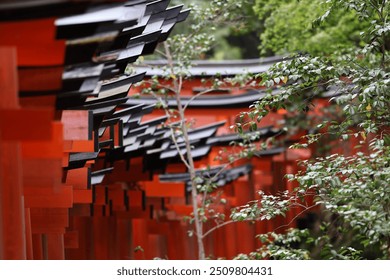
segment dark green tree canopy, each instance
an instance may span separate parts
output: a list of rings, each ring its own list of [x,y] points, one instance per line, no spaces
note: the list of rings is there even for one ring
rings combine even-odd
[[[259,48],[262,55],[268,55],[274,53],[281,54],[295,52],[307,52],[315,55],[320,53],[329,54],[341,48],[347,48],[361,46],[364,42],[360,34],[370,23],[366,20],[361,20],[355,11],[351,10],[336,10],[324,14],[324,10],[330,7],[329,1],[317,0],[303,0],[299,1],[295,0],[256,0],[254,9],[259,19],[264,25],[264,31],[260,34],[261,42]],[[326,22],[321,22],[320,26],[312,24],[315,20],[322,17],[326,18]]]
[[[323,146],[331,136],[333,145],[350,145],[349,138],[360,144],[338,152],[332,150],[324,151],[322,156],[301,162],[302,170],[296,174],[289,174],[285,177],[299,185],[293,192],[273,195],[261,194],[262,198],[234,211],[232,217],[239,220],[254,219],[270,219],[297,205],[309,210],[311,206],[306,203],[306,196],[314,196],[316,205],[322,209],[321,226],[311,231],[290,230],[285,234],[270,233],[259,237],[264,244],[258,251],[248,255],[242,255],[238,258],[272,258],[281,259],[304,258],[339,259],[381,258],[388,259],[390,255],[390,134],[390,88],[389,57],[390,25],[389,20],[390,2],[385,0],[358,0],[296,1],[256,0],[255,12],[264,23],[261,47],[264,53],[292,52],[290,59],[276,64],[260,76],[263,85],[269,88],[269,94],[255,103],[248,112],[243,113],[250,121],[237,127],[249,126],[259,123],[272,110],[283,108],[289,112],[286,118],[287,129],[293,129],[298,123],[291,120],[299,119],[304,120],[299,128],[312,132],[305,135],[300,142],[290,148],[307,148],[312,145]],[[309,119],[307,112],[315,106],[313,100],[325,93],[330,93],[328,111],[323,119]],[[281,89],[276,92],[275,87]]]

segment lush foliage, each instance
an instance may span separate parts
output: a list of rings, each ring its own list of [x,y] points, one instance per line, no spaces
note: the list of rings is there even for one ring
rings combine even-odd
[[[166,61],[166,65],[161,68],[161,77],[154,76],[150,80],[141,82],[144,89],[143,93],[151,94],[156,98],[156,102],[168,118],[168,127],[171,132],[171,139],[177,150],[182,162],[186,167],[190,175],[191,187],[191,203],[193,211],[190,217],[185,217],[193,227],[188,233],[189,237],[195,237],[197,242],[199,259],[206,259],[206,253],[203,246],[204,238],[210,234],[216,229],[232,221],[225,221],[225,215],[216,210],[217,206],[226,202],[216,190],[215,178],[222,172],[223,168],[213,176],[205,176],[196,172],[192,152],[192,143],[187,133],[192,127],[192,123],[187,119],[185,113],[187,105],[181,103],[181,94],[184,82],[192,77],[189,71],[195,59],[200,59],[217,44],[217,28],[223,27],[226,31],[229,26],[240,24],[242,17],[239,12],[245,1],[221,0],[211,0],[189,5],[192,10],[186,28],[186,32],[173,34],[163,43],[157,51]],[[176,103],[176,108],[168,108],[167,103],[168,98],[174,99]],[[215,87],[223,82],[217,78],[212,81]],[[207,230],[203,225],[208,221],[213,227]],[[207,90],[194,96],[194,98],[207,92]],[[137,63],[146,63],[142,60]],[[128,72],[132,71],[130,66]],[[207,170],[203,173],[207,174]]]
[[[324,45],[320,49],[312,49],[317,56],[309,54],[297,55],[288,60],[274,65],[268,72],[261,75],[262,83],[271,89],[268,95],[254,104],[249,112],[243,113],[253,121],[239,125],[251,127],[260,122],[271,110],[283,108],[289,111],[288,118],[297,117],[298,113],[306,119],[315,105],[315,99],[325,95],[330,96],[329,104],[333,114],[328,114],[324,120],[317,119],[305,123],[312,132],[291,148],[310,148],[329,136],[338,139],[337,145],[344,145],[351,148],[337,151],[331,149],[321,157],[301,162],[302,169],[299,173],[287,175],[287,179],[298,182],[299,186],[293,193],[288,194],[263,196],[261,200],[252,203],[233,212],[232,217],[239,220],[247,219],[248,213],[256,213],[249,219],[258,219],[265,216],[272,217],[295,205],[298,201],[306,207],[306,198],[314,195],[316,204],[323,210],[320,229],[312,229],[309,235],[300,231],[292,231],[284,235],[270,234],[268,239],[264,239],[264,247],[246,257],[256,258],[260,256],[270,258],[304,258],[308,257],[329,259],[390,258],[390,147],[389,125],[390,119],[390,91],[388,46],[390,31],[390,24],[388,20],[390,5],[389,1],[351,0],[338,1],[328,0],[321,9],[316,8],[318,17],[314,25],[320,26],[317,31],[309,30],[302,35],[302,44],[307,44],[307,34],[331,33],[332,28],[340,24],[347,28],[344,20],[348,17],[354,17],[353,23],[359,21],[359,28],[366,27],[360,32],[361,40],[350,40],[346,45],[343,38],[333,37],[339,42],[338,47],[345,46],[337,51]],[[260,18],[268,15],[276,21],[277,17],[273,17],[275,5],[286,9],[293,5],[305,4],[302,10],[310,6],[306,0],[296,4],[291,1],[268,1],[258,0],[257,5]],[[262,41],[275,51],[286,51],[285,46],[291,43],[294,47],[288,51],[299,49],[288,37],[284,42],[271,43],[266,40]],[[304,25],[300,30],[308,30],[307,19],[302,14],[293,19]],[[295,251],[302,246],[308,249],[314,240],[316,246],[309,251]],[[294,243],[295,248],[290,246],[293,235],[298,237],[301,244]],[[273,31],[266,32],[271,38],[275,38]],[[359,144],[351,147],[351,139]],[[280,87],[280,91],[273,91],[274,87]],[[269,208],[270,202],[274,207]],[[368,42],[360,46],[363,41]]]
[[[174,0],[170,3],[178,5],[182,4],[192,9],[190,16],[184,23],[176,26],[171,36],[192,34],[194,30],[193,27],[199,23],[205,27],[204,34],[211,35],[212,43],[211,48],[203,49],[206,51],[197,55],[194,59],[208,59],[217,60],[230,59],[253,58],[258,57],[257,47],[259,43],[259,35],[262,29],[262,23],[258,21],[254,13],[253,7],[255,0],[230,1],[230,0],[217,1],[199,0],[195,1],[187,0]],[[216,18],[223,19],[215,21]],[[203,16],[198,15],[203,14]]]
[[[156,77],[146,82],[152,85],[145,90],[156,97],[169,118],[176,122],[171,126],[172,138],[176,144],[185,145],[188,153],[181,158],[191,174],[193,214],[188,220],[195,226],[188,234],[197,238],[200,258],[205,258],[202,239],[213,231],[204,231],[203,222],[215,221],[215,229],[231,221],[268,220],[284,214],[293,207],[302,208],[302,216],[315,207],[322,210],[316,226],[305,230],[290,230],[284,233],[269,233],[258,236],[263,245],[258,251],[236,258],[306,259],[310,258],[333,259],[390,258],[390,241],[389,150],[390,138],[388,134],[390,98],[389,87],[390,81],[388,53],[390,25],[388,21],[389,3],[385,1],[360,0],[294,1],[256,0],[255,10],[260,20],[247,25],[263,30],[261,50],[267,54],[303,51],[276,65],[256,78],[261,78],[262,84],[270,89],[265,97],[253,104],[249,112],[242,113],[242,119],[250,122],[237,124],[237,131],[255,130],[269,112],[281,109],[287,110],[286,121],[287,136],[293,134],[298,130],[310,131],[294,148],[330,147],[319,152],[319,157],[301,163],[302,169],[299,173],[286,175],[286,179],[296,182],[300,186],[293,192],[285,192],[278,194],[259,193],[260,198],[232,211],[231,220],[227,220],[212,207],[223,202],[218,195],[211,195],[214,189],[212,178],[200,178],[195,174],[187,131],[190,126],[184,115],[186,107],[180,104],[180,94],[183,81],[188,78],[192,60],[202,58],[218,41],[215,36],[217,29],[231,24],[239,26],[243,18],[236,11],[247,8],[251,1],[212,0],[200,7],[192,6],[192,19],[187,26],[187,32],[174,35],[164,44],[160,52],[167,60],[167,66],[163,68],[166,84],[162,85]],[[312,113],[316,105],[316,98],[329,98],[329,105],[324,110],[321,118]],[[253,80],[251,76],[245,75],[228,81],[242,85]],[[168,109],[165,102],[168,95],[177,99],[177,110]],[[249,137],[244,142],[252,151],[254,137]],[[351,146],[349,139],[354,139],[359,145],[355,147]],[[349,148],[335,151],[332,145]],[[218,86],[223,82],[215,78],[214,85]],[[314,196],[315,204],[309,204]],[[238,156],[249,156],[250,152]],[[199,205],[199,193],[202,197]]]
[[[359,20],[354,11],[337,10],[328,14],[323,14],[324,8],[329,7],[329,3],[325,3],[321,0],[286,0],[282,1],[276,0],[257,0],[254,8],[260,21],[264,23],[264,29],[260,36],[261,40],[261,44],[259,48],[262,54],[301,52],[308,52],[312,54],[326,53],[330,53],[341,48],[357,46],[361,45],[363,41],[359,34],[368,24]],[[314,21],[321,16],[326,17],[326,22],[319,27],[315,28],[312,27]]]

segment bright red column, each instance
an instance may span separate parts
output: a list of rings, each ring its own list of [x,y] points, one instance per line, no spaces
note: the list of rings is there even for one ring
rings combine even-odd
[[[24,211],[22,180],[20,143],[15,139],[7,139],[2,130],[5,126],[12,126],[12,120],[8,120],[1,116],[2,110],[19,109],[18,98],[17,78],[16,65],[16,48],[2,47],[0,49],[0,152],[0,259],[26,259],[26,247]],[[24,129],[20,127],[14,129]]]

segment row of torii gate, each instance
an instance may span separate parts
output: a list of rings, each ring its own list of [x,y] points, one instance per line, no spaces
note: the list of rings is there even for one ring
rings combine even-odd
[[[193,211],[188,201],[188,174],[171,139],[170,130],[164,126],[168,120],[154,106],[154,101],[147,97],[138,99],[130,98],[138,89],[130,86],[155,73],[140,68],[130,76],[125,74],[126,67],[140,56],[152,54],[158,43],[165,40],[176,23],[185,20],[189,13],[183,6],[169,7],[169,1],[162,0],[152,1],[141,0],[124,2],[113,1],[107,5],[90,7],[92,1],[56,3],[41,1],[37,4],[26,2],[0,5],[0,253],[0,259],[151,259],[155,257],[173,259],[196,259],[196,242],[186,234],[192,227],[182,219]],[[195,99],[188,107],[187,118],[196,121],[190,133],[197,170],[218,168],[220,163],[214,160],[222,148],[231,149],[229,143],[238,137],[228,128],[236,122],[236,116],[263,94],[257,90],[247,91],[230,88]],[[310,157],[310,151],[291,151],[281,147],[272,147],[253,158],[241,161],[230,167],[217,178],[226,202],[225,206],[217,206],[219,211],[229,216],[231,208],[242,205],[255,198],[258,190],[273,193],[294,187],[283,179],[283,174],[297,171],[296,160]],[[218,229],[205,240],[207,255],[216,258],[231,258],[240,253],[250,253],[260,245],[255,238],[256,234],[268,232],[292,220],[299,210],[288,213],[287,218],[264,222],[233,223]],[[255,72],[265,71],[279,57],[266,60],[253,60],[224,63],[199,62],[193,69],[194,78],[184,84],[182,101],[188,100],[204,86],[200,79],[220,73],[225,76],[233,75],[245,69]],[[283,112],[276,112],[268,116],[259,132],[264,139],[280,133]],[[214,226],[211,221],[205,228]]]

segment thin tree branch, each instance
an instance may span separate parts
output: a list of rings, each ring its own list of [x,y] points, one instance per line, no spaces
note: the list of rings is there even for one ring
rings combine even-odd
[[[230,221],[227,221],[223,223],[219,224],[216,226],[210,229],[210,230],[203,234],[202,238],[204,239],[206,237],[213,232],[219,228],[220,228],[229,224],[236,222],[237,221],[232,220],[228,220]]]
[[[282,228],[290,226],[300,215],[309,210],[313,208],[319,206],[315,204],[311,206],[306,208],[295,216],[288,224],[282,225],[276,228],[274,231],[276,231]]]
[[[190,98],[184,106],[183,109],[185,111],[191,102],[195,100],[197,98],[201,96],[210,92],[214,91],[214,89],[208,89],[210,90],[206,90],[195,95]]]
[[[199,259],[205,259],[205,253],[204,246],[202,238],[203,232],[203,224],[199,216],[198,205],[197,196],[198,198],[197,188],[195,180],[196,176],[194,162],[192,155],[191,147],[187,129],[185,122],[185,116],[182,104],[181,103],[180,93],[181,93],[183,81],[183,77],[179,75],[179,79],[173,79],[175,98],[176,98],[177,106],[181,123],[181,128],[186,149],[187,162],[190,175],[191,183],[191,196],[192,200],[193,212],[195,224],[195,230],[197,239],[198,249],[198,255]],[[167,56],[168,64],[171,70],[171,74],[174,74],[173,60],[168,43],[164,41],[164,48]]]

